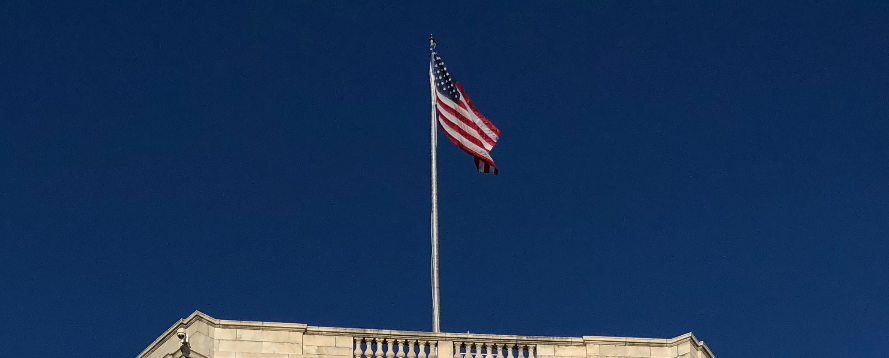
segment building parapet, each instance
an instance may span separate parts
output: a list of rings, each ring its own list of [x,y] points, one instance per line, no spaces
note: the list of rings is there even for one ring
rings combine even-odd
[[[196,311],[187,318],[181,319],[139,354],[137,358],[415,358],[716,358],[709,348],[690,333],[667,339],[595,336],[571,337],[527,336],[463,333],[439,333],[411,331],[309,326],[305,324],[268,322],[223,320]],[[186,330],[190,349],[184,354],[180,342],[175,333],[180,327]]]

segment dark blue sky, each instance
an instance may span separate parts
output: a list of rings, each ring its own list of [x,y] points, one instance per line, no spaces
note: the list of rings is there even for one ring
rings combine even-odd
[[[742,5],[705,2],[512,2],[496,4],[347,2],[209,2],[157,1],[86,4],[9,1],[0,4],[0,333],[0,351],[11,357],[44,356],[133,357],[176,320],[197,309],[219,318],[298,322],[316,325],[429,330],[429,150],[428,35],[435,32],[441,56],[483,114],[503,131],[492,154],[500,168],[500,177],[477,174],[470,157],[446,141],[439,147],[441,244],[442,328],[446,331],[569,336],[592,335],[671,337],[693,330],[720,358],[761,357],[885,357],[889,332],[889,5],[885,1],[763,2]]]

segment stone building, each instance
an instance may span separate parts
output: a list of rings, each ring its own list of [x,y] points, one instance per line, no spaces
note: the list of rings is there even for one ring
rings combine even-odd
[[[310,326],[306,324],[221,320],[196,311],[187,318],[179,320],[136,357],[139,358],[419,358],[615,358],[619,357],[684,358],[716,358],[707,346],[690,333],[668,339],[591,336],[575,337],[555,337],[423,332]]]

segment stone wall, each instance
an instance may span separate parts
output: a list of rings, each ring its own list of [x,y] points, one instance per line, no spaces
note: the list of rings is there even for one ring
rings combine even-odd
[[[711,351],[690,333],[670,339],[631,338],[594,336],[574,337],[547,337],[419,332],[307,326],[303,324],[219,320],[196,311],[190,316],[175,323],[136,358],[181,358],[182,354],[175,332],[180,327],[185,328],[188,335],[192,358],[715,358]]]

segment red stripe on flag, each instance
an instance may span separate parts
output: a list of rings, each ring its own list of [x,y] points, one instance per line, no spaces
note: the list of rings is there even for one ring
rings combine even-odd
[[[463,97],[468,105],[470,110],[489,128],[499,137],[500,135],[500,131],[478,111],[458,82],[455,82],[456,87]]]
[[[443,131],[446,137],[454,144],[460,148],[460,149],[478,159],[493,166],[494,166],[494,162],[479,155],[482,153],[478,153],[467,147],[456,138],[451,135],[448,131]]]
[[[491,173],[497,176],[499,172],[497,168],[487,163],[480,158],[479,157],[475,157],[474,159],[477,170],[482,173]]]
[[[447,126],[456,132],[467,141],[478,146],[481,150],[487,151],[481,141],[465,131],[457,125],[453,123],[449,120],[442,117],[445,116],[441,113],[439,113],[439,123],[444,126]],[[438,108],[442,108],[444,106],[439,105]]]
[[[449,114],[458,119],[461,123],[474,130],[479,135],[477,136],[481,138],[490,145],[492,146],[496,144],[496,142],[486,134],[484,132],[477,124],[463,114],[451,107],[448,102],[444,102],[442,99],[438,99],[439,106],[437,107],[441,110],[445,111]]]

